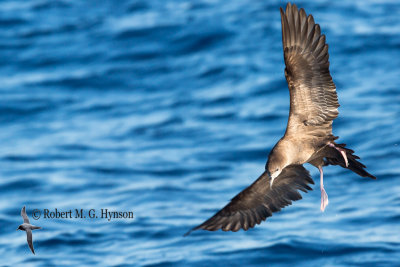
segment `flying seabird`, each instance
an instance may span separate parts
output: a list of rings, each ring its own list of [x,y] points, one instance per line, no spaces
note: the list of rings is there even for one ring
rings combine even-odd
[[[19,230],[26,231],[27,237],[27,242],[33,254],[35,254],[32,238],[32,230],[41,229],[41,227],[35,226],[30,224],[25,208],[25,205],[21,210],[21,216],[23,217],[24,223],[17,228],[17,230]]]
[[[256,181],[233,198],[227,205],[208,220],[189,231],[186,235],[195,230],[202,229],[212,231],[218,230],[229,231],[248,230],[291,203],[302,198],[298,190],[305,192],[312,190],[309,185],[314,183],[308,171],[303,167],[303,163],[309,163],[318,168],[320,173],[321,211],[328,205],[328,196],[325,191],[323,183],[323,166],[336,165],[349,169],[362,177],[376,178],[365,170],[365,166],[358,161],[359,157],[353,154],[352,150],[334,141],[339,138],[332,134],[332,122],[338,115],[338,109],[339,105],[336,92],[336,88],[329,71],[329,62],[328,45],[325,41],[325,35],[321,35],[320,26],[315,23],[312,15],[306,15],[304,9],[298,10],[297,6],[288,3],[285,12],[280,8],[285,67],[285,75],[290,93],[290,109],[286,132],[270,152],[264,171]]]

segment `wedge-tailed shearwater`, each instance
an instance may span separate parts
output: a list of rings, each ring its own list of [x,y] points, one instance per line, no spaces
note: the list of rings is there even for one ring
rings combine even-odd
[[[338,102],[335,85],[332,80],[329,69],[329,62],[328,45],[325,41],[325,35],[321,35],[320,26],[315,23],[312,15],[306,15],[304,9],[298,10],[297,6],[288,3],[285,12],[280,7],[285,70],[285,75],[290,93],[290,109],[286,132],[270,152],[264,171],[256,181],[233,198],[226,206],[205,222],[195,227],[186,234],[198,229],[213,231],[220,229],[224,231],[237,231],[241,229],[248,230],[291,203],[302,198],[298,190],[305,192],[311,189],[309,185],[314,183],[309,173],[301,164],[309,163],[318,168],[320,173],[321,204],[320,208],[323,212],[328,204],[328,197],[323,184],[323,172],[322,167],[328,165],[337,165],[349,169],[363,177],[376,178],[365,170],[365,166],[358,161],[359,157],[353,154],[353,150],[346,148],[344,144],[338,144],[334,141],[339,137],[332,135],[332,122],[338,115]]]
[[[27,242],[33,254],[35,254],[32,237],[32,230],[41,229],[41,227],[35,226],[31,224],[30,223],[26,212],[25,205],[21,210],[21,216],[23,217],[24,223],[17,228],[17,230],[27,231],[26,232],[27,238]]]

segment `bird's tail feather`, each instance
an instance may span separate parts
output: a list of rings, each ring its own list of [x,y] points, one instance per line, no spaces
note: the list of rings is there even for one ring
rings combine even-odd
[[[345,150],[348,161],[348,166],[346,167],[346,163],[343,157],[340,152],[336,149],[331,147],[327,147],[328,151],[328,155],[326,156],[326,160],[328,164],[333,165],[339,165],[344,168],[348,168],[359,175],[363,177],[369,177],[373,179],[376,179],[376,177],[369,173],[364,169],[367,167],[357,160],[360,159],[357,155],[353,155],[354,151],[345,147],[347,145],[345,144],[335,144],[335,146],[341,149]]]

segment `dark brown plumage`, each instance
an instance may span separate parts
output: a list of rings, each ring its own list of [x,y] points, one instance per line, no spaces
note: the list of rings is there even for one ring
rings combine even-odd
[[[202,224],[192,229],[188,234],[193,230],[202,229],[213,231],[220,229],[227,231],[237,231],[241,229],[247,230],[260,223],[268,217],[272,216],[272,213],[279,211],[286,206],[290,205],[294,201],[298,200],[302,198],[298,190],[305,192],[312,190],[309,185],[314,183],[310,176],[309,172],[302,165],[291,165],[283,170],[273,187],[271,191],[268,174],[265,172],[251,185],[237,195],[221,210]]]
[[[328,165],[337,165],[347,168],[364,177],[376,178],[365,170],[365,166],[358,161],[359,157],[353,154],[353,150],[346,148],[344,144],[337,144],[333,141],[339,138],[332,134],[332,122],[338,115],[338,109],[339,105],[336,92],[336,88],[329,71],[329,61],[328,46],[325,41],[325,35],[321,35],[320,28],[311,15],[307,16],[303,9],[298,10],[296,6],[289,3],[286,8],[286,13],[281,9],[282,38],[285,64],[285,74],[290,93],[290,112],[286,132],[270,152],[265,171],[255,182],[237,195],[221,210],[212,217],[187,233],[199,229],[214,231],[220,229],[224,231],[237,231],[241,229],[248,230],[291,203],[302,198],[298,190],[305,192],[312,189],[308,186],[313,183],[308,171],[301,165],[308,162],[320,170],[321,204],[322,212],[328,204],[328,198],[323,185],[323,174],[322,167]]]

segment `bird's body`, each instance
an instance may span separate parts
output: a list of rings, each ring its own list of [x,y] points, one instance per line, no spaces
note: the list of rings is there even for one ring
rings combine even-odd
[[[323,174],[322,167],[328,165],[337,165],[347,168],[364,177],[376,178],[365,170],[365,166],[358,161],[359,157],[353,155],[354,151],[345,147],[345,144],[338,144],[334,141],[338,139],[332,132],[332,122],[339,114],[338,109],[339,105],[336,92],[336,88],[329,71],[329,61],[328,46],[325,41],[325,35],[321,34],[319,25],[315,23],[311,15],[307,16],[303,9],[298,10],[296,6],[289,3],[286,8],[286,13],[281,9],[282,38],[285,66],[285,74],[290,93],[290,109],[288,122],[285,134],[277,143],[271,151],[266,164],[264,173],[251,185],[236,196],[221,210],[212,217],[186,234],[198,229],[214,231],[220,229],[227,231],[247,230],[260,223],[275,212],[301,198],[298,190],[306,192],[311,189],[308,184],[314,184],[309,173],[301,164],[309,163],[318,168],[320,172],[321,204],[321,210],[324,211],[328,203],[328,198],[323,185]]]
[[[21,210],[21,216],[23,217],[24,221],[24,223],[20,225],[17,229],[17,230],[21,230],[26,232],[27,236],[27,242],[33,254],[35,254],[34,248],[33,245],[32,230],[41,229],[41,227],[35,226],[31,224],[30,223],[27,215],[26,212],[25,205]]]
[[[19,230],[27,231],[25,230],[33,230],[40,229],[42,228],[34,225],[32,225],[28,223],[25,223],[21,225],[20,226],[21,230],[20,228]]]

